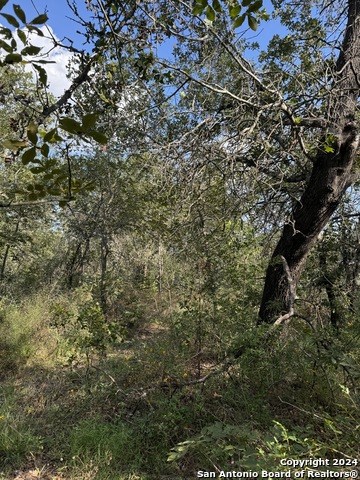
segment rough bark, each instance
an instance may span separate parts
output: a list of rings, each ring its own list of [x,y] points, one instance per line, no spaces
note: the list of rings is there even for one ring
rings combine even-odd
[[[301,198],[295,207],[291,217],[283,228],[282,234],[273,254],[267,270],[262,300],[259,313],[259,323],[273,323],[279,316],[289,312],[291,305],[291,295],[289,282],[281,258],[286,260],[294,286],[298,283],[308,255],[318,236],[327,223],[341,201],[348,187],[353,184],[357,177],[356,168],[354,164],[359,146],[359,128],[355,118],[360,90],[360,0],[348,0],[348,19],[342,47],[336,65],[332,95],[333,100],[330,106],[328,122],[332,127],[336,140],[333,146],[334,152],[324,152],[324,139],[320,141],[310,178]]]

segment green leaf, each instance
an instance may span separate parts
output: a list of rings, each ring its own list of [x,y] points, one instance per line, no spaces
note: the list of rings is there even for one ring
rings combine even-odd
[[[65,201],[61,200],[63,201],[59,201],[59,207],[64,208],[67,206],[68,202],[66,201]]]
[[[85,129],[83,130],[87,130],[94,127],[98,118],[98,114],[94,113],[89,113],[91,114],[87,114],[82,117],[82,127]]]
[[[248,13],[255,12],[259,11],[259,10],[262,6],[263,5],[263,1],[262,0],[258,0],[253,3],[255,4],[250,5],[250,6],[247,11]]]
[[[246,17],[246,14],[244,14],[240,16],[235,20],[234,24],[234,28],[238,28],[239,27],[243,24]]]
[[[5,27],[0,27],[0,31],[1,35],[2,35],[7,39],[12,39],[12,33],[10,29]]]
[[[27,42],[27,38],[25,32],[22,30],[18,29],[17,32],[17,34],[20,39],[25,46]]]
[[[324,151],[327,153],[334,153],[335,151],[336,150],[332,147],[326,144],[324,146]]]
[[[213,8],[217,13],[221,13],[222,11],[222,10],[219,0],[213,0],[212,5]]]
[[[13,52],[13,48],[4,41],[2,40],[0,40],[0,48],[1,48],[6,51],[6,52],[11,53]]]
[[[28,195],[28,199],[31,201],[37,201],[38,199],[38,194],[34,192],[33,192]]]
[[[37,71],[39,75],[39,80],[42,85],[46,86],[47,84],[47,75],[46,70],[42,67],[33,63],[33,66]]]
[[[53,139],[57,131],[57,129],[55,128],[46,133],[43,139],[44,142],[51,142]]]
[[[56,169],[53,169],[51,173],[52,173],[53,177],[54,175],[63,174],[63,169],[59,168],[54,168]]]
[[[36,147],[34,146],[32,147],[26,151],[24,153],[22,156],[22,162],[25,166],[26,165],[34,160],[36,155]]]
[[[239,5],[235,5],[237,6],[233,6],[229,7],[229,13],[231,18],[235,18],[239,15],[241,10],[241,6]]]
[[[47,170],[51,167],[56,165],[57,161],[57,160],[53,158],[51,159],[47,159],[45,162],[45,167]]]
[[[37,125],[33,122],[31,122],[28,127],[27,132],[27,136],[30,142],[35,145],[37,144],[38,139],[37,135],[38,129]]]
[[[24,147],[28,145],[27,141],[14,139],[8,139],[3,142],[3,145],[4,147],[14,151],[18,151],[19,149]]]
[[[203,12],[205,8],[201,5],[198,4],[193,8],[192,13],[194,15],[201,15]]]
[[[22,57],[20,54],[16,53],[11,53],[5,57],[4,62],[9,64],[18,63],[22,62]]]
[[[55,187],[48,187],[47,190],[48,194],[53,195],[55,196],[60,195],[61,192],[60,189],[59,189]]]
[[[33,121],[31,121],[28,126],[27,129],[29,131],[35,134],[39,133],[38,132],[38,125]]]
[[[242,3],[243,6],[245,7],[249,5],[250,3],[251,5],[252,0],[243,0]]]
[[[248,18],[248,24],[250,28],[254,31],[256,31],[258,27],[258,25],[257,21],[253,16],[249,15]]]
[[[30,171],[35,174],[43,173],[46,170],[42,167],[33,167],[29,169],[31,170]],[[36,184],[35,187],[36,189]]]
[[[44,13],[34,18],[30,23],[30,25],[39,25],[43,24],[47,22],[48,18],[47,14]]]
[[[29,46],[24,48],[21,52],[22,55],[37,55],[42,49],[42,47],[39,47],[32,45]]]
[[[7,4],[9,0],[0,0],[0,10]]]
[[[37,27],[29,25],[27,25],[28,30],[31,32],[35,31],[36,32],[38,36],[43,37],[44,35],[44,33]]]
[[[49,154],[50,149],[48,145],[49,144],[44,143],[41,148],[41,154],[45,157],[47,158]]]
[[[103,134],[97,131],[92,131],[88,132],[89,137],[90,136],[97,142],[100,144],[104,145],[107,144],[108,140],[106,136]]]
[[[38,193],[38,197],[41,198],[45,198],[46,196],[47,195],[45,190],[40,191]]]
[[[111,101],[107,98],[103,92],[100,92],[99,95],[100,99],[104,101],[106,103],[111,103]]]
[[[206,15],[206,17],[209,21],[214,22],[216,14],[215,13],[215,12],[211,6],[208,6],[205,13]]]
[[[8,22],[10,24],[16,28],[19,28],[20,26],[20,25],[15,17],[12,16],[12,15],[1,13],[0,15],[2,15]]]
[[[15,13],[18,18],[24,23],[26,23],[26,18],[25,13],[19,5],[14,4],[13,7]]]
[[[65,117],[60,120],[60,127],[64,130],[70,133],[79,135],[80,134],[84,133],[84,131],[82,127],[77,121],[73,119],[68,117]]]

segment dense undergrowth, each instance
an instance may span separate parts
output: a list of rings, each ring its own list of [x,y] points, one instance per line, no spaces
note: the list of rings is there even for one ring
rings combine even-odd
[[[194,305],[167,311],[159,303],[152,307],[151,321],[117,322],[104,316],[87,289],[79,288],[69,294],[46,296],[43,292],[29,297],[19,305],[4,300],[1,305],[0,349],[0,478],[87,479],[107,479],[196,478],[197,471],[284,471],[290,468],[280,464],[281,459],[337,458],[354,459],[359,456],[360,435],[358,406],[359,354],[359,326],[350,324],[336,335],[325,329],[320,334],[313,331],[305,321],[297,319],[265,338],[263,329],[254,327],[248,312],[231,325],[220,314],[216,333],[222,340],[216,343],[215,332],[207,322],[192,330],[199,312]],[[32,472],[33,477],[22,476],[20,472]]]

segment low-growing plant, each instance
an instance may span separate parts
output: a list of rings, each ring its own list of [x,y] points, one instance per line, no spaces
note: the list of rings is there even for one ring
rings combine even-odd
[[[9,389],[0,389],[0,465],[8,466],[23,460],[27,456],[40,452],[42,448],[42,442],[41,438],[33,433],[20,414],[17,410],[14,396]]]

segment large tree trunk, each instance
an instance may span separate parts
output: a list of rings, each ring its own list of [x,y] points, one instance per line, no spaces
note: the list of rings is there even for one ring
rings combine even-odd
[[[289,312],[292,307],[292,295],[290,282],[296,288],[308,254],[322,230],[341,201],[347,188],[357,179],[355,161],[359,145],[359,129],[355,117],[360,91],[360,0],[348,0],[348,20],[341,52],[337,61],[333,89],[328,121],[335,135],[334,152],[324,152],[324,138],[320,143],[308,184],[300,200],[295,207],[291,219],[284,225],[281,237],[275,249],[267,270],[262,300],[259,313],[259,323],[272,323],[280,316]],[[288,265],[289,271],[285,272],[284,263]]]

